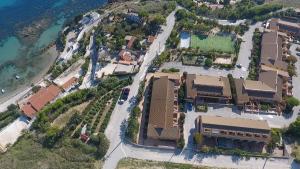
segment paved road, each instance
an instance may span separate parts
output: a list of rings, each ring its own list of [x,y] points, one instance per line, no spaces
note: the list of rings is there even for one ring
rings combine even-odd
[[[125,126],[123,125],[127,118],[129,114],[129,110],[131,106],[127,100],[123,105],[117,105],[114,110],[111,117],[109,124],[105,132],[106,135],[110,141],[110,147],[107,154],[106,158],[107,158],[104,164],[104,169],[112,169],[116,167],[118,162],[121,158],[126,156],[124,150],[122,140],[124,133]],[[133,97],[133,96],[137,95],[138,90],[140,81],[144,79],[148,68],[151,62],[155,57],[159,53],[164,50],[164,45],[167,39],[170,35],[173,28],[175,24],[175,10],[167,18],[167,22],[165,26],[162,26],[162,33],[158,35],[157,39],[153,43],[148,51],[145,56],[144,61],[140,68],[139,72],[134,78],[133,84],[130,87],[130,91],[129,98]]]
[[[245,77],[245,79],[248,75],[248,67],[250,62],[251,52],[253,46],[252,41],[252,37],[254,32],[256,28],[261,28],[261,22],[259,22],[253,25],[250,25],[249,29],[242,37],[243,41],[241,44],[240,50],[238,56],[237,64],[241,64],[243,68],[238,68],[236,67],[233,69],[228,70],[228,69],[210,68],[208,69],[203,67],[197,66],[188,66],[184,65],[183,66],[181,62],[168,62],[162,65],[161,69],[166,69],[174,67],[180,69],[181,73],[185,71],[190,73],[206,75],[217,76],[222,76],[226,77],[230,72],[235,78]]]
[[[201,165],[215,167],[229,168],[248,169],[299,169],[300,165],[295,163],[288,159],[271,159],[267,160],[259,158],[241,159],[237,157],[232,156],[218,155],[208,155],[196,153],[188,149],[184,149],[183,151],[165,150],[160,150],[156,148],[140,148],[130,145],[123,145],[123,150],[126,155],[124,156],[140,159],[146,160],[165,161],[177,163],[184,163],[196,165]]]

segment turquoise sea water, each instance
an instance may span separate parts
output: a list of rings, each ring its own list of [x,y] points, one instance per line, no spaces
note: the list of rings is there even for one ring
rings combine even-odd
[[[11,6],[15,4],[17,0],[1,0],[0,3],[0,8],[5,7]]]
[[[0,78],[0,90],[5,89],[6,91],[5,95],[0,93],[0,99],[15,92],[20,86],[30,85],[34,77],[40,74],[47,66],[52,59],[46,54],[41,56],[40,53],[41,49],[47,46],[57,38],[58,34],[63,28],[64,23],[70,20],[77,15],[99,7],[106,3],[106,0],[0,0]],[[36,41],[29,43],[21,39],[20,32],[22,32],[25,27],[29,27],[34,23],[38,23],[42,20],[47,20],[47,27],[40,32]],[[15,79],[16,74],[21,77],[19,80]]]

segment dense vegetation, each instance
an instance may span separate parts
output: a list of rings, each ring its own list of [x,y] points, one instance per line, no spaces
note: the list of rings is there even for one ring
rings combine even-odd
[[[0,112],[0,130],[5,127],[9,124],[11,123],[20,116],[20,111],[16,105],[10,105],[9,107],[8,105],[7,111],[3,112]]]
[[[198,15],[203,15],[215,18],[234,20],[241,19],[251,19],[260,20],[262,19],[271,12],[277,11],[278,10],[282,8],[282,6],[277,4],[267,4],[257,5],[254,1],[250,0],[243,0],[239,2],[234,5],[227,5],[222,9],[217,9],[212,11],[210,8],[204,5],[197,7],[195,3],[191,0],[177,0],[178,3],[194,13]]]
[[[260,59],[261,47],[262,34],[258,31],[260,30],[255,30],[254,34],[252,38],[253,44],[253,48],[251,52],[251,60],[249,66],[249,72],[248,79],[253,80],[257,80],[258,76]]]
[[[141,101],[144,94],[145,85],[145,81],[141,81],[140,84],[137,96],[136,97],[136,104],[137,104],[132,110],[128,119],[127,128],[125,134],[126,137],[130,139],[132,142],[136,143],[137,137],[137,133],[138,135],[140,125],[138,119],[141,115],[142,112],[138,106]],[[147,111],[148,107],[148,105],[146,105],[144,112],[145,111]]]

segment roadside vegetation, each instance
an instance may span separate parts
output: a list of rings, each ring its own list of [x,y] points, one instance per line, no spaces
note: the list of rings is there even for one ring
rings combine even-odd
[[[300,118],[298,117],[296,121],[290,124],[288,128],[285,130],[283,130],[283,135],[284,135],[290,139],[290,143],[291,142],[294,144],[292,145],[293,149],[292,156],[294,157],[296,162],[300,163]]]
[[[144,95],[145,85],[145,81],[142,81],[139,86],[138,95],[137,93],[136,99],[135,106],[132,110],[128,119],[127,128],[125,134],[125,135],[131,142],[136,143],[137,143],[137,138],[139,131],[140,126],[139,119],[142,113],[142,111],[139,107],[139,105]],[[149,107],[147,104],[144,111],[147,112]]]
[[[253,80],[257,80],[258,77],[260,58],[261,49],[262,33],[260,33],[258,29],[256,29],[252,38],[253,43],[253,47],[251,53],[251,60],[249,66],[249,72],[248,79]]]
[[[7,126],[20,116],[20,112],[19,108],[15,105],[10,105],[9,107],[8,105],[7,111],[3,112],[0,112],[0,130]]]
[[[162,162],[146,160],[142,160],[130,158],[123,158],[125,159],[121,159],[118,164],[117,169],[148,169],[152,168],[159,169],[212,169],[211,167],[199,166],[198,165],[196,166],[188,164],[184,164],[167,162]],[[213,169],[221,169],[219,168],[213,167]]]

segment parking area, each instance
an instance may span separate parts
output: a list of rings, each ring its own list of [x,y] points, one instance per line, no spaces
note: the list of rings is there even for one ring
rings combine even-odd
[[[190,135],[190,133],[194,127],[194,123],[197,117],[201,115],[216,116],[235,118],[241,118],[257,120],[266,120],[270,126],[270,127],[275,128],[281,128],[288,127],[290,123],[292,123],[298,117],[299,107],[295,107],[294,110],[295,114],[294,112],[290,117],[274,115],[259,113],[253,114],[249,113],[245,113],[242,111],[238,110],[236,106],[228,105],[213,104],[209,104],[208,107],[208,111],[206,112],[196,112],[194,106],[193,106],[192,110],[188,110],[186,114],[185,126],[184,127],[186,143],[188,143],[186,135]]]
[[[25,116],[21,116],[18,118],[12,123],[0,131],[0,151],[4,152],[6,151],[8,146],[13,145],[22,134],[23,130],[25,130],[29,128],[31,126],[32,122],[28,122],[26,117]]]

